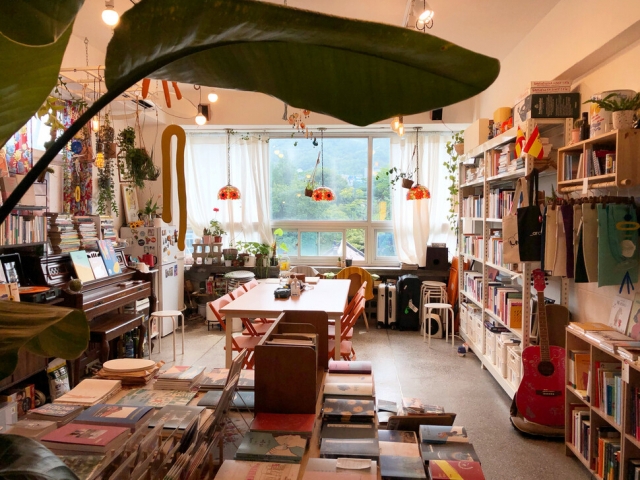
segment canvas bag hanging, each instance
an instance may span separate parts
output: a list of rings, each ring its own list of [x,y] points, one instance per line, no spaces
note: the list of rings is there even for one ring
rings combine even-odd
[[[520,258],[518,240],[518,231],[517,208],[518,203],[522,200],[522,206],[528,205],[526,196],[524,194],[526,187],[526,178],[520,177],[517,182],[512,204],[509,212],[503,218],[503,258],[505,263],[520,263]]]
[[[542,212],[537,204],[538,192],[538,171],[534,168],[531,173],[531,181],[528,187],[528,205],[520,207],[517,211],[518,241],[520,261],[540,261],[541,257],[542,241],[541,228],[542,230]]]

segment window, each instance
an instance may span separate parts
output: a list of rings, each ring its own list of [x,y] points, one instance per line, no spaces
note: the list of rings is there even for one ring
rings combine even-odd
[[[337,199],[331,202],[315,202],[304,194],[305,188],[312,178],[316,164],[315,187],[322,185],[322,160],[320,156],[320,139],[272,138],[269,143],[271,218],[273,228],[282,228],[284,234],[277,239],[279,253],[286,253],[296,261],[318,264],[334,264],[338,257],[350,259],[356,264],[397,264],[391,226],[391,191],[387,174],[390,162],[390,141],[388,137],[324,137],[324,185],[333,189]]]

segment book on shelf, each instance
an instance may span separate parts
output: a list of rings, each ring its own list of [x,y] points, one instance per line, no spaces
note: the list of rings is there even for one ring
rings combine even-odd
[[[298,480],[300,466],[296,464],[289,464],[269,462],[237,461],[235,460],[224,460],[215,476],[216,480]]]
[[[204,407],[194,406],[172,405],[167,405],[155,412],[151,418],[149,424],[149,429],[152,429],[163,422],[163,433],[169,435],[174,432],[178,436],[182,436],[194,423],[198,424],[201,413],[206,409]]]
[[[595,471],[600,477],[607,480],[611,480],[619,478],[619,461],[618,457],[620,450],[620,433],[612,427],[597,427],[597,440],[596,449],[597,447],[596,467]]]
[[[139,389],[131,390],[117,402],[118,405],[139,406],[149,406],[157,408],[161,408],[168,405],[187,405],[193,398],[196,394],[195,392],[172,390],[155,390]]]
[[[83,380],[71,390],[54,400],[54,403],[88,406],[92,406],[99,403],[103,403],[121,390],[121,382],[117,380],[90,379]]]
[[[610,327],[602,323],[596,322],[570,322],[568,328],[579,333],[584,334],[588,332],[609,331],[614,330]]]
[[[47,434],[57,429],[58,425],[56,421],[40,420],[34,420],[24,419],[18,421],[15,423],[8,426],[7,429],[2,431],[3,434],[9,434],[18,435],[36,440],[40,439]]]
[[[588,433],[585,429],[584,422],[589,421],[590,411],[589,407],[582,403],[569,403],[569,417],[572,421],[571,430],[571,444],[582,454],[585,459],[588,458]]]
[[[313,431],[316,417],[315,414],[281,414],[260,412],[256,414],[250,428],[251,431],[269,433],[277,436],[282,435],[298,435],[304,438],[311,438]]]
[[[128,428],[134,431],[150,418],[154,411],[153,407],[140,407],[120,405],[101,404],[97,404],[82,412],[73,422],[95,425],[101,425],[116,426]]]
[[[41,443],[55,453],[79,452],[105,454],[109,451],[116,449],[126,441],[130,432],[129,428],[120,427],[102,426],[98,426],[86,424],[70,423],[50,433],[41,438]]]
[[[341,480],[378,480],[377,472],[378,462],[368,459],[337,459],[315,458],[309,458],[305,470],[303,480],[326,480],[330,479]]]
[[[245,410],[253,410],[255,407],[255,391],[240,391],[235,393],[234,397],[231,403],[231,406],[236,409]],[[215,409],[217,406],[221,398],[223,390],[212,390],[206,392],[204,396],[199,401],[197,405]]]
[[[589,332],[586,333],[586,337],[598,343],[601,348],[611,353],[615,353],[616,347],[617,344],[628,345],[632,345],[628,342],[633,342],[633,339],[622,333],[612,330],[611,331]]]
[[[445,460],[434,460],[429,463],[428,470],[430,480],[449,480],[453,478],[458,478],[466,480],[485,480],[481,465],[478,461],[467,461]]]
[[[372,422],[375,416],[375,402],[372,400],[365,400],[346,398],[329,398],[324,400],[323,404],[322,415],[323,420],[342,422]]]
[[[26,417],[28,420],[48,420],[57,422],[59,427],[68,423],[79,415],[83,411],[83,407],[79,405],[68,405],[52,403],[49,403],[28,411]]]
[[[633,346],[619,345],[617,348],[617,354],[621,357],[631,362],[638,362],[638,358],[640,357],[640,345],[636,345],[635,342],[628,342],[634,344]]]
[[[586,391],[588,383],[590,368],[590,355],[589,350],[569,350],[567,353],[568,360],[567,365],[567,374],[568,384],[573,388],[580,391]]]
[[[305,452],[308,440],[298,435],[275,435],[264,432],[253,432],[251,431],[246,433],[242,441],[235,454],[235,460],[261,461],[268,461],[299,464]]]
[[[381,478],[383,480],[427,479],[424,465],[419,455],[415,456],[405,456],[387,455],[382,453],[379,459]]]
[[[622,367],[620,362],[608,362],[594,361],[595,381],[594,387],[595,397],[593,405],[598,408],[607,415],[613,417],[617,424],[621,424],[622,404],[622,380],[621,375]]]
[[[354,439],[342,439],[324,438],[321,440],[320,455],[321,458],[363,458],[377,461],[380,455],[380,449],[378,439],[374,438]]]
[[[159,372],[158,378],[157,379],[153,386],[154,389],[163,390],[190,390],[200,379],[206,367],[196,366],[173,366],[167,370]]]
[[[449,426],[427,425],[420,425],[420,441],[423,443],[439,444],[444,443],[467,443],[469,442],[466,430],[463,426]]]
[[[428,463],[434,460],[452,460],[473,461],[480,462],[472,443],[462,443],[458,442],[456,443],[433,444],[427,443],[420,443],[422,457],[424,462]]]

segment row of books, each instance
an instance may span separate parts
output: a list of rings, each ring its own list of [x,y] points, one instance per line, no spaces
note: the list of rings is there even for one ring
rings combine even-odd
[[[487,308],[500,318],[501,321],[510,328],[522,328],[522,290],[516,286],[512,285],[507,285],[501,282],[489,282],[487,287],[488,289],[488,303]]]
[[[502,218],[509,213],[514,199],[515,193],[515,189],[492,189],[489,193],[489,211],[488,218]]]
[[[465,169],[464,176],[464,183],[470,183],[476,181],[483,180],[485,171],[484,164],[484,159],[480,158],[478,162],[478,166],[470,166]]]
[[[503,256],[503,239],[501,235],[501,231],[498,231],[489,238],[488,247],[488,261],[496,265],[508,268],[507,264],[504,263]]]
[[[615,149],[598,148],[598,149],[587,148],[585,153],[568,153],[564,155],[564,162],[563,166],[564,170],[563,180],[570,180],[616,173],[616,154]]]
[[[100,240],[96,242],[99,249],[98,252],[87,252],[83,250],[74,250],[69,252],[77,278],[84,282],[90,281],[116,275],[122,272],[111,240]]]
[[[10,214],[0,226],[0,246],[22,244],[28,243],[45,242],[47,237],[46,230],[45,217],[36,215],[27,215],[23,212],[20,214]]]
[[[481,218],[483,216],[484,208],[484,196],[480,195],[471,195],[463,198],[462,201],[460,215],[463,217]]]
[[[597,428],[597,435],[598,435],[595,468],[596,473],[604,480],[616,480],[619,478],[620,452],[620,433],[612,427],[607,426]]]
[[[581,403],[569,403],[570,413],[570,417],[572,422],[571,429],[571,443],[578,452],[586,459],[590,459],[590,441],[591,425],[589,407]]]
[[[595,361],[594,366],[595,383],[594,387],[594,405],[602,410],[607,415],[613,418],[618,425],[622,424],[622,375],[622,368],[620,362],[609,362]]]
[[[47,212],[45,215],[47,222],[48,236],[53,252],[57,254],[71,252],[79,249],[81,245],[78,233],[73,223],[71,215],[53,212]]]
[[[484,238],[482,235],[470,234],[466,234],[462,236],[462,242],[461,249],[462,253],[474,256],[474,257],[481,258],[483,257],[484,247]]]
[[[114,219],[109,216],[100,215],[100,219],[101,239],[106,240],[110,240],[113,242],[117,242],[117,234],[115,228]]]
[[[568,359],[566,367],[567,377],[567,384],[571,386],[583,399],[589,401],[590,365],[590,352],[587,350],[568,350],[567,355]]]
[[[78,232],[78,236],[80,240],[81,247],[85,250],[94,250],[98,247],[97,242],[99,239],[96,223],[93,216],[73,216],[72,220],[75,228]]]
[[[499,148],[492,150],[490,158],[489,176],[495,176],[508,171],[515,171],[516,167],[515,165],[517,161],[515,149],[515,143],[510,143]]]
[[[482,273],[473,271],[464,272],[464,291],[474,299],[479,302],[481,302],[482,296],[483,277]]]

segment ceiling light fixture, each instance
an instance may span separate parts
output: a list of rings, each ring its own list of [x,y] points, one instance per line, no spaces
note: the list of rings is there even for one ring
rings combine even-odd
[[[391,127],[392,131],[396,132],[401,137],[404,133],[404,131],[403,116],[397,116],[392,119],[391,123]]]
[[[417,30],[425,31],[425,29],[431,29],[433,26],[433,22],[434,12],[429,5],[426,0],[422,0],[422,9],[418,11],[422,12],[418,16],[415,26]],[[420,0],[415,0],[418,5]]]
[[[227,129],[227,177],[228,181],[227,185],[221,188],[218,193],[218,200],[237,200],[241,198],[241,194],[238,188],[231,185],[230,180],[230,140],[231,130]]]
[[[426,187],[419,184],[419,132],[423,127],[415,127],[416,135],[416,143],[414,149],[414,155],[416,158],[416,182],[414,186],[407,192],[406,199],[409,200],[415,200],[430,199],[430,192]]]
[[[321,163],[321,186],[313,190],[312,197],[313,201],[331,201],[335,200],[335,195],[331,188],[325,187],[324,182],[323,154],[324,152],[324,132],[327,128],[319,128],[321,135],[321,147],[320,151]]]
[[[202,104],[202,87],[194,85],[194,89],[199,90],[200,97],[199,102],[197,109],[197,114],[195,118],[196,125],[202,126],[207,123],[209,111],[208,110],[208,106]]]
[[[113,27],[117,25],[119,21],[119,15],[115,8],[114,4],[114,0],[105,0],[105,8],[102,12],[102,21],[109,26]]]

